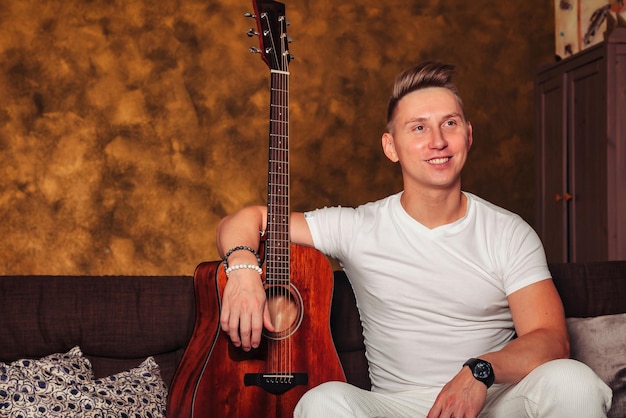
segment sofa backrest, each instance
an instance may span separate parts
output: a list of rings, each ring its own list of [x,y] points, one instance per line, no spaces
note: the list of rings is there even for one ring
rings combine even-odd
[[[564,305],[566,317],[592,317],[622,313],[626,313],[626,261],[604,261],[602,262],[574,263],[555,263],[549,265],[553,279]]]
[[[161,369],[162,378],[169,385],[192,332],[195,319],[195,306],[193,276],[0,276],[0,361],[7,363],[23,358],[38,358],[54,353],[63,353],[78,345],[91,362],[96,377],[104,377],[137,366],[148,356],[154,356]]]

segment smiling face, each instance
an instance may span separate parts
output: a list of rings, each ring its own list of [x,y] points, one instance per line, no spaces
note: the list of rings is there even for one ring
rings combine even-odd
[[[460,175],[473,140],[471,124],[465,120],[462,108],[455,95],[446,88],[431,87],[412,92],[403,97],[398,103],[389,132],[383,134],[382,144],[385,154],[391,161],[400,163],[402,170],[405,190],[460,189]]]

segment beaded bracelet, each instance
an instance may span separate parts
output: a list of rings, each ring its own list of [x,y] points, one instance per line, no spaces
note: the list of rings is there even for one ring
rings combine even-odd
[[[252,264],[237,264],[239,265],[234,265],[227,268],[225,270],[227,277],[229,277],[231,272],[235,270],[244,269],[249,269],[256,270],[259,274],[260,275],[262,274],[262,270],[259,266]]]
[[[228,267],[228,257],[233,253],[240,250],[245,250],[251,252],[256,257],[258,264],[259,267],[262,266],[262,262],[258,253],[254,248],[247,246],[236,246],[227,251],[224,257],[224,268],[227,269]]]

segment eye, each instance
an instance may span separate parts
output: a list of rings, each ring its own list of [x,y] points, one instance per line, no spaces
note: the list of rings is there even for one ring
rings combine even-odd
[[[453,131],[457,129],[461,125],[459,120],[455,118],[450,119],[446,120],[445,121],[442,126],[442,128],[448,130]]]
[[[417,133],[422,134],[426,133],[428,130],[428,129],[425,125],[421,124],[418,124],[414,126],[413,125],[412,130]]]

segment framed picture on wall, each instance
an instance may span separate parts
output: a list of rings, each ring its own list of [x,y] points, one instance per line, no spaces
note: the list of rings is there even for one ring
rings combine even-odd
[[[626,8],[624,0],[555,0],[555,52],[557,59],[563,59],[604,40],[607,34],[615,27],[626,26]]]

